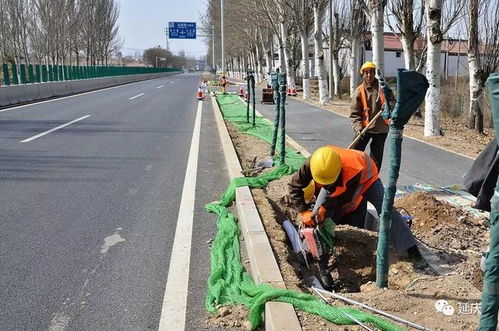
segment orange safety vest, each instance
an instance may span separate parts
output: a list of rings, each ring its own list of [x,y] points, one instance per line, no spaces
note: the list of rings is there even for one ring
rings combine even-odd
[[[342,206],[342,215],[345,215],[355,210],[362,201],[364,192],[378,179],[378,170],[374,162],[366,153],[351,149],[345,149],[334,146],[329,146],[337,152],[342,163],[341,173],[342,183],[337,185],[334,192],[331,191],[330,198],[335,198],[346,192],[348,182],[360,173],[361,173],[361,177],[350,202]],[[316,189],[320,189],[321,185],[316,183]]]
[[[369,116],[370,108],[367,102],[367,96],[365,87],[364,83],[359,86],[359,90],[361,98],[361,102],[363,107],[362,114],[362,125],[363,127],[367,127],[369,123],[370,119]],[[384,94],[380,88],[378,93],[381,103],[382,107],[386,102]],[[390,124],[390,120],[388,119],[383,121],[388,125]]]

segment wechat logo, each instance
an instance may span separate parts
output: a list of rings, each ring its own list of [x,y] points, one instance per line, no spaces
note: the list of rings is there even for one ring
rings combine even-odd
[[[437,300],[435,304],[435,309],[439,312],[445,315],[446,316],[452,316],[454,313],[455,312],[454,307],[453,307],[445,300]]]

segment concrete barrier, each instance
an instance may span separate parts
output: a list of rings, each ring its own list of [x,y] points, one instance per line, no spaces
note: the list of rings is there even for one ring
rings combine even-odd
[[[0,87],[0,107],[3,107],[20,103],[39,100],[54,97],[59,97],[86,92],[99,89],[146,80],[169,76],[179,72],[169,72],[167,73],[143,74],[99,78],[75,81],[53,82],[48,83],[30,84],[15,86],[8,86]]]
[[[7,92],[8,96],[8,99],[11,105],[19,103],[26,102],[27,96],[26,98],[25,86],[23,85],[14,85],[16,86],[11,86],[9,87]]]
[[[6,106],[10,105],[10,101],[8,97],[8,87],[0,87],[0,107]]]
[[[38,91],[39,99],[46,99],[52,97],[53,97],[51,86],[52,83],[41,83],[37,84],[34,84],[34,85]]]

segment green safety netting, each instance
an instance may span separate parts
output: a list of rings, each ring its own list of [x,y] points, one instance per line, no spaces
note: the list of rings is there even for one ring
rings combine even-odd
[[[291,304],[298,309],[313,314],[319,315],[331,322],[340,325],[351,325],[356,323],[347,314],[361,322],[370,323],[383,330],[403,330],[397,326],[385,320],[353,308],[343,307],[334,307],[311,295],[284,289],[276,288],[266,284],[255,284],[241,262],[239,238],[240,232],[237,222],[237,218],[227,209],[235,199],[235,191],[237,187],[245,186],[254,187],[264,187],[271,181],[295,172],[304,160],[303,156],[290,149],[286,154],[286,163],[258,177],[242,177],[234,179],[218,201],[206,205],[205,209],[209,212],[217,214],[217,234],[212,245],[211,256],[211,272],[208,282],[208,291],[205,304],[208,311],[215,313],[219,305],[244,304],[249,310],[249,320],[253,328],[257,328],[262,322],[262,315],[266,302],[271,301],[285,302]],[[217,97],[220,106],[225,119],[229,120],[242,131],[256,136],[268,142],[272,132],[272,125],[260,118],[255,119],[258,127],[254,128],[245,121],[245,105],[235,96],[226,95]]]
[[[479,327],[478,329],[482,331],[487,330],[496,330],[499,306],[499,178],[498,178],[494,194],[491,200],[491,211],[489,220],[490,230],[490,236],[489,251],[487,254],[483,284],[482,299],[482,308]],[[493,119],[496,136],[499,142],[499,74],[492,74],[487,81],[488,88],[491,101]]]

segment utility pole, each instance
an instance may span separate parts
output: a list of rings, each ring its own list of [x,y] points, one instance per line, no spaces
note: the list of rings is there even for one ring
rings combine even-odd
[[[215,65],[215,29],[213,24],[212,26],[212,69],[214,72],[214,73],[216,72]]]
[[[332,100],[333,97],[333,56],[332,52],[333,34],[333,13],[332,0],[329,0],[329,73],[328,71],[329,77],[329,95]]]
[[[224,44],[224,0],[221,0],[221,60],[222,64],[221,65],[222,71],[222,75],[225,75],[225,63]]]

